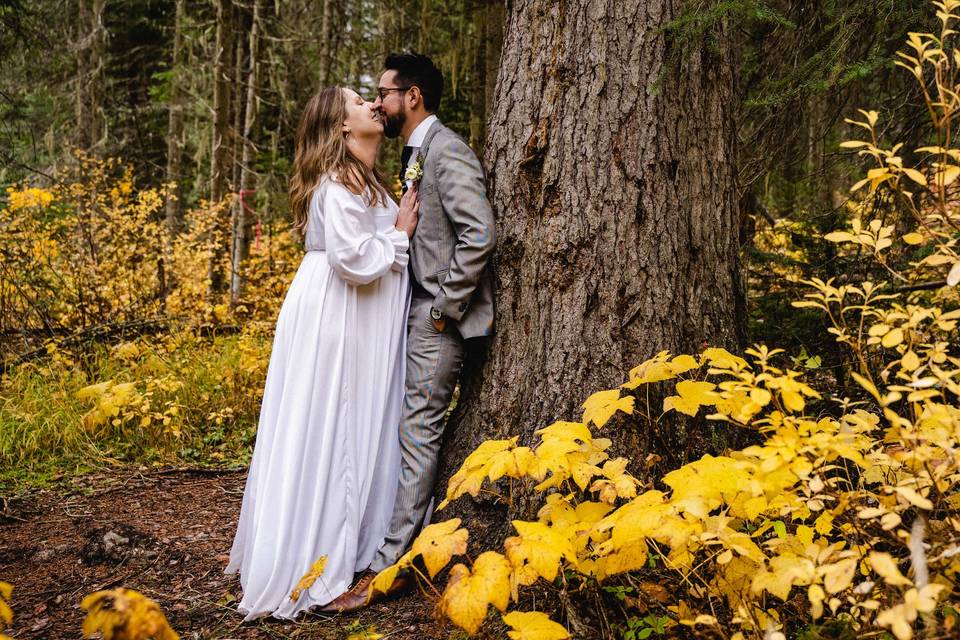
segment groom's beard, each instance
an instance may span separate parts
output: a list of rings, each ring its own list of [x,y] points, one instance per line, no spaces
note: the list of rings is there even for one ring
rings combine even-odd
[[[406,115],[405,106],[402,105],[400,112],[392,116],[382,112],[384,117],[384,134],[387,138],[392,139],[399,136],[406,119]]]

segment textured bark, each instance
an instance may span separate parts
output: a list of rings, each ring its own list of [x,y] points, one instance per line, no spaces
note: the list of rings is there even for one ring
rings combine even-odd
[[[105,91],[104,57],[106,48],[106,32],[103,20],[105,0],[78,0],[78,37],[75,45],[77,65],[75,100],[77,135],[77,142],[81,148],[91,149],[102,145],[106,134],[103,102]]]
[[[253,220],[252,207],[255,197],[256,174],[253,169],[256,153],[256,147],[253,141],[255,127],[257,122],[258,105],[259,49],[261,13],[261,0],[254,0],[252,24],[249,34],[249,64],[246,76],[246,103],[244,109],[244,123],[242,141],[242,155],[240,163],[240,193],[234,206],[236,213],[233,231],[233,271],[231,281],[231,304],[236,305],[243,288],[243,264],[249,254],[251,224]]]
[[[496,0],[476,0],[473,10],[473,23],[475,44],[473,53],[474,75],[476,81],[472,90],[472,100],[470,114],[470,145],[481,154],[486,135],[486,123],[495,87],[500,53],[503,37],[504,12],[502,3]]]
[[[210,200],[214,203],[219,202],[227,192],[227,178],[231,169],[229,161],[231,148],[229,134],[230,130],[231,100],[233,61],[235,54],[234,31],[234,8],[231,0],[217,0],[215,56],[213,68],[214,76],[213,119],[211,153],[211,183]],[[209,299],[213,300],[215,294],[225,290],[225,281],[221,263],[226,253],[227,240],[219,237],[219,227],[213,230],[213,236],[210,241],[211,253],[208,263]]]
[[[233,39],[232,0],[216,0],[216,37],[213,70],[214,77],[213,118],[211,153],[211,184],[210,197],[213,202],[219,201],[225,193],[227,180],[229,147],[228,140],[230,117],[231,69],[234,46]]]
[[[181,230],[182,222],[181,186],[184,145],[184,127],[182,79],[184,56],[183,26],[185,6],[185,0],[176,0],[173,44],[172,73],[170,81],[170,95],[167,138],[167,153],[166,182],[175,184],[168,194],[165,209],[165,220],[171,235],[176,234]]]
[[[592,392],[617,387],[631,367],[660,351],[697,352],[704,343],[735,346],[742,337],[741,288],[737,240],[738,212],[735,182],[734,80],[727,34],[717,33],[718,51],[687,50],[669,62],[670,52],[661,28],[678,13],[679,4],[668,0],[609,2],[598,0],[516,0],[510,4],[497,87],[488,124],[485,154],[491,200],[497,213],[497,333],[483,368],[465,372],[460,405],[449,425],[438,492],[445,491],[445,481],[481,440],[519,435],[522,443],[535,442],[534,431],[560,419],[579,419],[581,402]],[[677,461],[714,446],[699,428],[677,422],[654,434],[637,422],[609,431],[616,452],[641,460],[648,451]],[[477,514],[455,502],[481,540],[503,532],[504,518]]]
[[[335,22],[335,16],[341,13],[340,9],[336,0],[323,0],[319,55],[320,60],[319,71],[319,87],[327,87],[332,81],[332,64],[336,43],[334,36]]]

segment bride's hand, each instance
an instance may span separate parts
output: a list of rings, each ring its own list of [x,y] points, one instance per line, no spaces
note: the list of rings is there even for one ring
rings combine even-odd
[[[408,237],[412,237],[418,222],[418,215],[420,203],[417,197],[417,185],[413,184],[402,197],[399,204],[399,211],[395,225],[397,229],[406,233]]]

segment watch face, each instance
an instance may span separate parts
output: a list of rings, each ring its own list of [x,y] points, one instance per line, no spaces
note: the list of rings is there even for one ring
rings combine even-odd
[[[435,320],[440,320],[442,317],[442,312],[439,310],[435,308],[431,308],[431,317]]]

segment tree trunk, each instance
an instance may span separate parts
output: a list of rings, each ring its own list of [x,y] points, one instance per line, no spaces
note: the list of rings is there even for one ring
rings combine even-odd
[[[210,199],[212,203],[219,203],[226,193],[230,146],[229,141],[229,130],[231,110],[230,104],[232,60],[234,53],[233,35],[234,31],[232,0],[216,0],[216,37],[213,69],[214,75],[213,119],[211,153],[211,172]],[[213,299],[214,294],[223,290],[222,258],[225,254],[224,240],[220,236],[220,227],[218,224],[211,232],[211,254],[208,265],[209,297]]]
[[[75,100],[77,135],[78,145],[85,149],[92,149],[102,144],[105,138],[104,100],[105,90],[104,56],[106,48],[106,32],[103,21],[105,0],[78,0],[78,35],[76,44],[77,72]]]
[[[254,0],[252,24],[249,35],[249,64],[246,83],[246,94],[245,117],[242,140],[242,155],[240,165],[240,192],[235,206],[236,220],[233,232],[233,271],[231,281],[231,304],[235,306],[242,292],[243,282],[242,267],[249,254],[251,224],[253,220],[252,205],[255,200],[255,181],[256,175],[253,169],[256,151],[253,138],[257,115],[258,103],[257,93],[259,62],[259,39],[261,0]]]
[[[334,52],[334,37],[335,13],[339,15],[339,9],[336,5],[335,0],[323,0],[320,42],[320,52],[319,78],[318,87],[327,87],[331,82],[332,64]]]
[[[503,23],[504,19],[502,3],[495,0],[476,0],[473,10],[473,23],[475,43],[473,54],[474,76],[475,82],[472,90],[470,120],[470,145],[480,153],[484,144],[486,129],[486,121],[492,101],[492,94],[495,87],[503,36]]]
[[[665,349],[696,354],[705,344],[734,346],[742,341],[742,293],[737,244],[738,212],[735,179],[735,95],[730,33],[718,26],[715,51],[688,46],[673,58],[662,28],[677,15],[677,4],[669,0],[634,0],[613,4],[600,0],[516,0],[510,4],[497,87],[488,124],[485,154],[491,200],[497,213],[497,333],[485,363],[464,373],[459,406],[448,428],[437,491],[443,494],[446,480],[480,441],[519,435],[522,444],[535,442],[534,431],[560,419],[579,420],[583,401],[591,392],[618,387],[631,367]],[[616,453],[642,459],[650,451],[676,462],[720,445],[679,421],[654,434],[638,421],[625,421],[624,427],[607,431]],[[477,514],[472,505],[455,503],[453,511],[464,515],[480,540],[494,540],[504,532],[505,517]]]
[[[167,139],[167,155],[166,182],[174,184],[167,196],[165,211],[165,219],[170,236],[178,234],[182,227],[182,206],[181,201],[182,189],[181,180],[184,140],[184,131],[182,79],[184,53],[183,28],[185,0],[176,0],[173,47],[170,84],[170,96]]]

